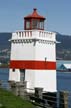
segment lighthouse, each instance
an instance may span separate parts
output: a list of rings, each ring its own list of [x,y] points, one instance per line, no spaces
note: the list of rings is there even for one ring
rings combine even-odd
[[[44,89],[44,91],[48,91],[53,92],[57,91],[56,80],[56,33],[48,31],[45,31],[44,27],[45,17],[42,16],[38,14],[37,9],[33,9],[33,10],[32,14],[30,14],[24,17],[24,30],[17,31],[13,33],[12,32],[11,45],[11,49],[10,66],[9,77],[9,81],[22,82],[26,81],[27,83],[27,88],[35,89],[34,88],[36,87],[40,87]]]

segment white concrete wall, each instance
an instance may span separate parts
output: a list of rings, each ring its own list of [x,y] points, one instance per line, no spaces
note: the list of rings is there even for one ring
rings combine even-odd
[[[37,60],[41,60],[45,61],[45,58],[47,58],[46,61],[56,61],[55,47],[55,43],[46,43],[48,44],[44,43],[38,43],[37,41],[36,45],[35,58]]]
[[[55,33],[43,31],[38,31],[34,30],[36,31],[33,30],[32,32],[32,36],[30,37],[29,38],[26,33],[26,36],[22,35],[24,36],[20,35],[19,37],[19,32],[15,33],[13,33],[12,38],[13,39],[17,42],[13,42],[12,41],[11,48],[11,60],[35,60],[33,59],[40,60],[45,60],[45,56],[46,57],[48,61],[54,61],[56,60],[55,43],[53,42],[57,41],[55,39]],[[26,37],[28,39],[32,39],[31,43],[29,40],[27,42],[18,42],[21,38],[23,40],[24,38],[24,41],[26,41]],[[34,47],[33,37],[34,38],[37,40],[38,38],[38,40],[35,45]],[[43,42],[43,40],[47,40],[47,42]],[[25,30],[23,33],[24,35]],[[22,34],[21,31],[20,33]],[[42,43],[41,41],[42,39]],[[53,53],[53,57],[52,55]]]
[[[56,77],[56,71],[54,70],[26,70],[26,79],[25,79],[27,82],[27,88],[31,88],[34,89],[34,87],[39,87],[44,88],[44,91],[56,92],[57,90],[57,86],[56,82],[57,84]]]
[[[57,90],[57,84],[55,83],[57,83],[56,79],[57,81],[56,76],[56,70],[26,70],[25,73],[25,81],[27,81],[27,88],[35,89],[33,88],[38,87],[44,88],[44,91],[56,92]],[[20,80],[20,73],[19,69],[15,69],[15,72],[12,71],[12,69],[10,69],[9,76],[9,81],[14,81],[19,82]]]
[[[12,47],[11,56],[11,60],[34,60],[35,56],[35,47],[33,47],[33,43],[13,43]]]
[[[33,89],[35,84],[35,71],[33,70],[26,70],[25,75],[25,81],[27,81],[27,88],[29,88]]]
[[[14,81],[19,82],[20,80],[20,73],[19,69],[15,69],[15,72],[13,72],[13,69],[10,69],[9,74],[9,81]]]
[[[11,60],[32,60],[45,61],[45,60],[45,58],[47,58],[46,60],[49,61],[56,62],[56,51],[55,47],[56,49],[55,40],[56,42],[55,38],[55,34],[50,32],[48,33],[44,33],[44,30],[43,33],[38,31],[39,32],[33,32],[32,35],[33,33],[32,37],[27,37],[23,36],[25,37],[22,36],[22,37],[19,36],[19,32],[17,36],[17,33],[15,37],[15,42],[12,42],[11,47]],[[43,87],[45,91],[56,91],[57,87],[56,86],[57,81],[56,80],[56,70],[27,70],[26,68],[25,77],[25,81],[27,81],[27,87],[30,88],[39,87]],[[20,73],[18,69],[16,69],[14,73],[12,70],[13,69],[10,69],[9,78],[9,80],[20,81]],[[24,41],[26,40],[26,37],[28,40],[29,41],[25,42],[21,41],[23,42],[21,42],[19,40],[19,43],[17,39],[21,39],[23,40],[24,38]],[[36,40],[37,40],[35,44],[34,43],[33,38],[34,40],[34,36]],[[14,38],[15,33],[12,38],[13,40]],[[32,39],[31,43],[29,40]]]
[[[56,61],[56,56],[55,52],[56,54],[55,49],[55,43],[49,43],[45,44],[47,43],[43,44],[45,43],[40,43],[37,41],[34,47],[33,43],[34,45],[33,41],[32,43],[12,43],[11,56],[11,60],[41,60],[45,61],[45,56],[47,59],[47,61]]]
[[[57,87],[56,82],[57,82],[56,79],[56,71],[54,70],[41,70],[43,71],[39,70],[36,70],[35,74],[36,72],[35,77],[35,87],[40,87],[44,88],[44,91],[48,91],[53,92],[57,91],[57,89],[56,85]]]
[[[32,36],[28,36],[27,33],[25,37],[25,35],[22,35],[23,34],[25,34],[25,32],[29,32],[28,31],[13,33],[12,38],[15,42],[12,42],[11,49],[11,60],[35,60],[33,59],[40,60],[44,60],[46,56],[47,58],[47,60],[51,61],[53,60],[54,62],[56,58],[55,57],[55,43],[53,42],[57,41],[55,39],[55,33],[43,31],[38,31],[40,30],[36,31],[37,30],[33,31],[35,30],[32,31]],[[37,39],[36,40],[38,39],[38,42],[37,40],[35,47],[34,44],[33,39]],[[24,38],[24,41],[26,41],[26,39],[28,39],[27,42],[20,42],[19,41],[23,40]],[[46,40],[47,42],[48,43],[44,42],[43,44],[43,40]],[[31,42],[29,41],[31,38],[32,40]],[[21,35],[19,35],[20,34],[21,32]],[[53,56],[52,54],[53,52]]]

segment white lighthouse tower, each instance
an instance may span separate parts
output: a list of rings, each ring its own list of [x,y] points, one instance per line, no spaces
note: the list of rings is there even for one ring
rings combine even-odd
[[[45,31],[44,28],[44,24],[45,18],[42,16],[41,16],[38,14],[36,9],[34,9],[32,14],[28,15],[29,16],[24,17],[24,30],[20,31],[16,31],[15,33],[12,33],[11,44],[11,51],[10,68],[9,77],[9,81],[16,81],[14,82],[26,81],[27,83],[27,88],[32,88],[32,89],[36,87],[40,87],[44,88],[44,91],[48,91],[53,92],[57,91],[56,82],[56,39],[55,35],[57,35],[53,32]]]

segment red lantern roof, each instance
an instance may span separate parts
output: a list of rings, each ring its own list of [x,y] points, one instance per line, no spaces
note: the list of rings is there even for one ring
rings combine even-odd
[[[42,16],[37,13],[37,9],[35,8],[33,9],[33,13],[23,18],[25,19],[34,18],[38,19],[42,19],[45,20],[45,17]]]

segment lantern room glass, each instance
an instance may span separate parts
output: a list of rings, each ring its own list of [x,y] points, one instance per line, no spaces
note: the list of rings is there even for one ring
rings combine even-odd
[[[30,21],[28,19],[26,22],[26,29],[30,29]]]
[[[44,28],[44,21],[42,20],[37,19],[33,19],[31,20],[27,20],[26,23],[26,29],[34,29],[43,30]]]
[[[33,19],[32,22],[32,29],[44,29],[44,21],[43,20]]]

